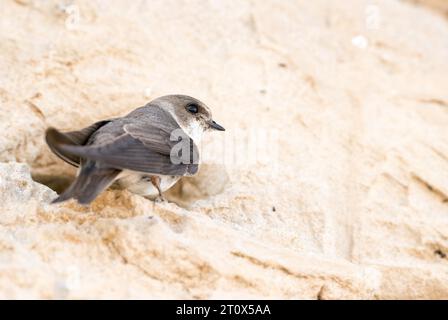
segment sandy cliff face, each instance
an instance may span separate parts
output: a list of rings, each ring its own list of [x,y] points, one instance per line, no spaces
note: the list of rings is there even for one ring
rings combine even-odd
[[[5,298],[331,298],[448,298],[448,24],[442,15],[404,2],[334,1],[137,1],[132,5],[125,1],[75,1],[69,5],[62,1],[7,0],[0,4],[0,172],[0,297]],[[44,143],[43,132],[49,125],[68,130],[79,128],[97,120],[122,115],[154,98],[169,93],[185,93],[205,101],[228,131],[209,135],[202,147],[207,160],[197,177],[184,180],[169,193],[170,204],[157,204],[126,191],[107,190],[88,209],[71,202],[54,206],[49,204],[57,192],[66,186],[76,171],[52,155]]]

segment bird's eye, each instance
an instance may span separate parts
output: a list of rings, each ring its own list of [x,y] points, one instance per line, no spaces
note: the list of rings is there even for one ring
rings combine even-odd
[[[193,114],[199,113],[198,112],[199,108],[197,104],[189,104],[186,108],[188,112],[189,112]]]

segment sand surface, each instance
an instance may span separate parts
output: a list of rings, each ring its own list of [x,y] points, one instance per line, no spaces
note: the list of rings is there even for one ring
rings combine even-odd
[[[448,22],[442,1],[406,1],[253,1],[184,0],[130,1],[71,1],[5,0],[0,2],[0,235],[0,298],[282,298],[329,299],[448,298]],[[198,176],[182,180],[167,196],[171,202],[159,204],[122,190],[107,190],[88,209],[70,201],[57,206],[48,204],[74,177],[75,170],[51,154],[42,137],[48,125],[65,130],[77,129],[101,119],[123,115],[155,98],[172,92],[196,96],[211,107],[215,119],[227,129],[226,133],[209,133],[203,145],[204,163]]]

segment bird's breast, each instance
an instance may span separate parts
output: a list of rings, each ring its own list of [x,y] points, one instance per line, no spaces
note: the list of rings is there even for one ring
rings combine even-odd
[[[199,144],[202,139],[203,133],[204,133],[204,129],[201,124],[197,121],[192,121],[187,124],[189,125],[180,125],[183,131],[197,144]]]

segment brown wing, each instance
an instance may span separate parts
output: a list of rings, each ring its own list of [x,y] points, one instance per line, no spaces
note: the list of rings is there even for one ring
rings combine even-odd
[[[117,121],[116,126],[109,125],[104,128],[104,134],[111,134],[111,130],[122,133],[110,142],[98,144],[93,141],[91,145],[81,146],[62,143],[59,147],[63,152],[81,158],[97,161],[103,166],[119,169],[126,169],[148,173],[166,175],[191,175],[196,173],[198,169],[198,149],[192,140],[181,130],[176,121],[158,107],[149,106],[138,109],[120,121]],[[177,145],[179,140],[171,140],[171,133],[176,130],[188,139],[182,141],[187,144],[187,148],[180,149],[178,153],[171,152],[173,147]],[[188,154],[186,162],[182,154],[185,149]],[[103,129],[99,129],[95,136],[100,136]],[[152,108],[149,110],[144,108]]]
[[[80,163],[80,157],[71,153],[65,152],[58,146],[63,145],[85,145],[89,139],[92,134],[97,130],[112,120],[104,120],[95,123],[85,128],[78,131],[74,131],[62,133],[53,128],[49,128],[46,133],[46,141],[51,150],[59,157],[63,160],[72,165],[78,167]]]

